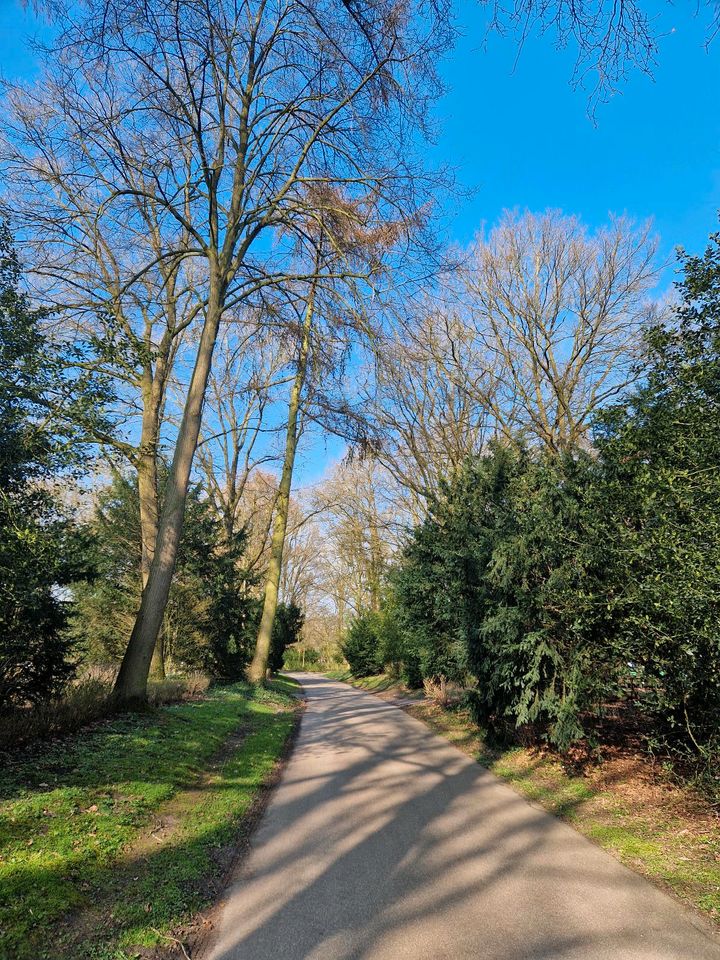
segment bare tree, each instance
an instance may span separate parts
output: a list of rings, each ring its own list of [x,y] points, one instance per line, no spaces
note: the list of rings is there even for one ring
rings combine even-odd
[[[231,543],[238,530],[253,521],[255,535],[264,526],[267,512],[256,499],[258,485],[248,488],[256,474],[279,458],[273,440],[282,427],[273,408],[277,390],[284,385],[288,358],[283,346],[262,323],[256,315],[252,314],[244,322],[234,321],[227,326],[218,343],[214,368],[209,381],[204,425],[198,448],[198,460],[207,493],[217,514],[221,517],[227,543]],[[276,487],[269,503],[270,515],[277,492]],[[265,535],[257,552],[262,554]]]
[[[122,290],[138,282],[161,261],[170,265],[192,263],[198,307],[196,347],[164,496],[154,556],[137,619],[116,683],[116,698],[123,703],[145,698],[147,672],[170,588],[214,349],[222,319],[264,288],[310,277],[293,272],[294,243],[307,222],[310,183],[343,186],[354,199],[369,195],[383,220],[402,204],[423,202],[410,183],[409,140],[401,135],[422,120],[427,97],[435,91],[429,65],[447,36],[445,10],[436,5],[382,2],[360,8],[330,0],[310,5],[294,0],[226,0],[211,5],[187,0],[90,0],[63,16],[61,36],[48,56],[45,81],[53,72],[81,112],[84,145],[104,159],[99,187],[106,195],[105,206],[120,212],[133,203],[152,205],[177,232],[157,256],[141,258]],[[116,167],[118,154],[128,161]]]
[[[318,523],[318,511],[312,500],[302,495],[293,498],[289,510],[288,525],[279,593],[281,602],[297,604],[304,611],[315,611],[322,602],[322,584],[318,561],[323,549],[323,529]]]
[[[440,295],[428,294],[428,299],[407,316],[398,317],[376,344],[374,377],[371,383],[372,395],[368,399],[379,438],[374,455],[398,485],[393,496],[403,503],[408,523],[417,522],[424,514],[429,499],[438,494],[442,480],[449,477],[467,457],[480,451],[495,426],[486,398],[493,396],[497,386],[492,360],[487,351],[473,336],[457,311],[457,304],[445,303]]]
[[[8,93],[14,119],[6,127],[3,153],[6,175],[2,203],[21,235],[36,298],[50,309],[49,335],[74,342],[77,368],[90,369],[110,381],[117,399],[115,430],[98,431],[92,418],[88,418],[89,437],[114,456],[126,460],[137,473],[141,516],[140,584],[146,586],[156,546],[159,511],[159,462],[168,387],[185,334],[202,308],[195,294],[192,262],[164,257],[165,249],[188,242],[188,229],[167,219],[162,203],[149,195],[154,181],[151,156],[142,156],[142,143],[131,152],[115,149],[109,129],[104,136],[86,129],[88,96],[96,109],[112,111],[112,96],[89,92],[62,64],[57,76],[48,76],[42,87],[14,88]],[[131,186],[122,202],[109,203],[117,179]],[[157,672],[163,672],[159,646],[156,655]],[[61,419],[66,414],[61,406],[55,414]]]
[[[367,609],[380,610],[387,569],[399,544],[395,503],[385,498],[383,468],[373,459],[347,460],[339,465],[315,492],[315,501],[320,513],[319,525],[322,532],[322,548],[317,559],[321,593],[324,597],[323,607],[334,612],[336,627],[336,640],[341,638],[348,617]]]
[[[469,334],[491,356],[495,374],[491,393],[479,382],[477,399],[488,408],[501,431],[510,437],[519,431],[556,452],[586,443],[594,413],[624,390],[636,375],[641,328],[656,309],[648,296],[657,279],[656,246],[648,224],[637,227],[624,218],[611,220],[610,225],[591,234],[576,218],[550,211],[543,214],[505,214],[497,227],[475,243],[464,278]]]

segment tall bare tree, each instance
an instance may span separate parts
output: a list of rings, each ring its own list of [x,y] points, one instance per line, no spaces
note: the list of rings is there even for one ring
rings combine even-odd
[[[87,421],[88,435],[114,456],[125,459],[137,473],[141,515],[140,583],[146,586],[155,550],[159,512],[159,464],[164,416],[173,369],[186,332],[196,319],[201,306],[196,297],[191,262],[164,257],[165,249],[188,242],[187,228],[168,220],[161,202],[149,195],[155,180],[151,156],[141,155],[142,143],[131,151],[116,150],[109,131],[87,130],[89,96],[96,110],[112,110],[112,95],[89,91],[63,61],[56,75],[48,76],[41,87],[14,88],[8,92],[13,117],[4,130],[3,156],[6,174],[2,203],[21,235],[35,294],[50,311],[49,330],[54,337],[74,341],[78,368],[91,368],[112,381],[118,402],[115,431],[98,432],[92,420]],[[117,180],[130,186],[121,202],[110,203]],[[157,668],[162,673],[162,657],[156,656]]]
[[[445,10],[433,5],[389,1],[361,7],[329,1],[308,5],[295,0],[223,0],[211,5],[191,0],[92,0],[72,8],[61,21],[62,31],[47,60],[46,77],[54,72],[81,112],[86,143],[104,159],[102,182],[107,206],[120,211],[132,202],[153,205],[178,232],[156,257],[141,259],[129,283],[138,283],[160,260],[169,264],[192,263],[197,279],[199,332],[162,507],[154,556],[138,616],[116,684],[116,696],[122,703],[144,699],[150,660],[167,600],[183,523],[184,509],[214,348],[223,317],[265,287],[293,280],[291,248],[307,221],[308,183],[343,185],[352,196],[372,195],[381,217],[416,198],[401,133],[423,119],[426,97],[435,90],[428,67],[447,34]],[[137,177],[113,164],[118,154],[135,161]]]
[[[650,293],[657,280],[656,247],[649,223],[637,227],[625,218],[613,219],[609,225],[591,234],[577,219],[551,211],[539,215],[506,213],[489,235],[476,241],[464,276],[468,336],[490,357],[495,375],[490,393],[482,382],[477,383],[477,399],[486,405],[501,430],[509,436],[520,431],[555,452],[585,443],[596,411],[623,391],[636,374],[641,327],[656,310]]]

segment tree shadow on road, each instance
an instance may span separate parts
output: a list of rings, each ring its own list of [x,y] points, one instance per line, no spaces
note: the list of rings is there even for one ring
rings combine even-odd
[[[211,960],[404,960],[483,960],[720,960],[720,947],[696,927],[680,907],[562,823],[532,805],[396,707],[318,676],[302,678],[310,703],[296,754],[268,815],[255,838],[256,855],[250,857],[231,892]]]

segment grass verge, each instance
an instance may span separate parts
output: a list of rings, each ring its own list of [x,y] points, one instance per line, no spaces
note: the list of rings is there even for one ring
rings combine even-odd
[[[209,902],[227,870],[233,844],[257,793],[272,771],[295,725],[298,705],[292,695],[294,682],[286,678],[256,692],[245,684],[212,689],[200,700],[112,718],[97,727],[4,763],[0,775],[0,956],[4,960],[124,960],[155,955],[155,946],[174,943],[173,934]]]
[[[677,782],[669,770],[636,749],[605,745],[599,761],[578,767],[549,749],[520,747],[503,750],[490,749],[466,710],[460,707],[446,709],[434,701],[407,690],[387,675],[357,679],[339,671],[328,675],[385,698],[403,701],[403,708],[510,784],[517,792],[567,822],[631,868],[667,890],[720,925],[720,812],[692,787]]]

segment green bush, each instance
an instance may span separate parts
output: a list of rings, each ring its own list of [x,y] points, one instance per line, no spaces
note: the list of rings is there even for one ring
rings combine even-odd
[[[61,483],[66,486],[87,461],[85,446],[71,425],[76,414],[85,409],[95,421],[100,420],[104,393],[83,377],[72,378],[65,371],[71,360],[60,346],[50,344],[41,330],[43,315],[31,309],[26,296],[20,292],[20,267],[7,229],[0,222],[0,711],[59,695],[74,671],[72,641],[64,631],[68,606],[64,586],[86,572],[71,512],[64,507],[57,491]]]
[[[414,530],[392,578],[403,668],[413,678],[454,680],[470,687],[470,701],[478,721],[501,733],[522,726],[562,747],[588,735],[608,702],[621,702],[642,714],[651,738],[681,752],[692,748],[705,764],[717,763],[720,746],[720,468],[720,233],[702,257],[682,256],[684,278],[679,288],[683,300],[669,322],[647,329],[644,377],[626,399],[598,417],[593,452],[578,449],[549,453],[507,442],[466,463],[445,486],[425,521]],[[370,647],[367,628],[355,642],[361,652]]]
[[[239,531],[228,546],[219,521],[197,487],[190,489],[183,534],[159,641],[168,670],[204,670],[217,680],[230,683],[242,679],[253,650],[260,613],[260,601],[248,594],[253,581],[244,568],[243,555],[247,540],[244,530]],[[71,621],[71,637],[90,663],[118,662],[122,657],[140,599],[140,512],[137,479],[116,472],[109,484],[98,493],[95,514],[85,529],[96,576],[73,587],[74,602]]]
[[[421,686],[423,679],[438,680],[442,678],[463,683],[468,675],[470,651],[476,647],[484,616],[487,589],[486,574],[497,536],[498,526],[505,522],[504,499],[510,479],[522,467],[520,454],[502,447],[496,447],[492,455],[471,461],[444,485],[442,493],[432,505],[426,520],[414,530],[392,578],[397,609],[396,616],[402,638],[402,667],[405,678],[412,686]]]
[[[363,677],[381,673],[383,668],[380,633],[381,625],[381,615],[371,611],[366,611],[357,615],[352,622],[341,646],[343,654],[353,675],[357,677]]]
[[[719,757],[720,741],[720,453],[720,234],[715,235],[703,257],[681,256],[685,279],[678,285],[683,300],[671,323],[654,327],[647,336],[649,354],[647,379],[627,402],[606,413],[599,426],[598,444],[604,467],[605,492],[614,520],[614,549],[610,552],[618,592],[617,605],[623,631],[643,692],[643,706],[655,716],[659,732]]]
[[[304,615],[300,607],[296,603],[278,603],[271,638],[271,647],[268,666],[272,673],[282,670],[286,649],[300,640],[304,623]]]
[[[473,704],[479,720],[499,728],[529,726],[563,748],[587,733],[587,722],[606,700],[616,698],[622,689],[627,657],[615,620],[612,600],[617,589],[607,570],[607,524],[597,463],[588,455],[580,451],[570,454],[521,458],[522,464],[507,485],[484,582],[482,618],[468,648],[468,662],[478,682]]]

